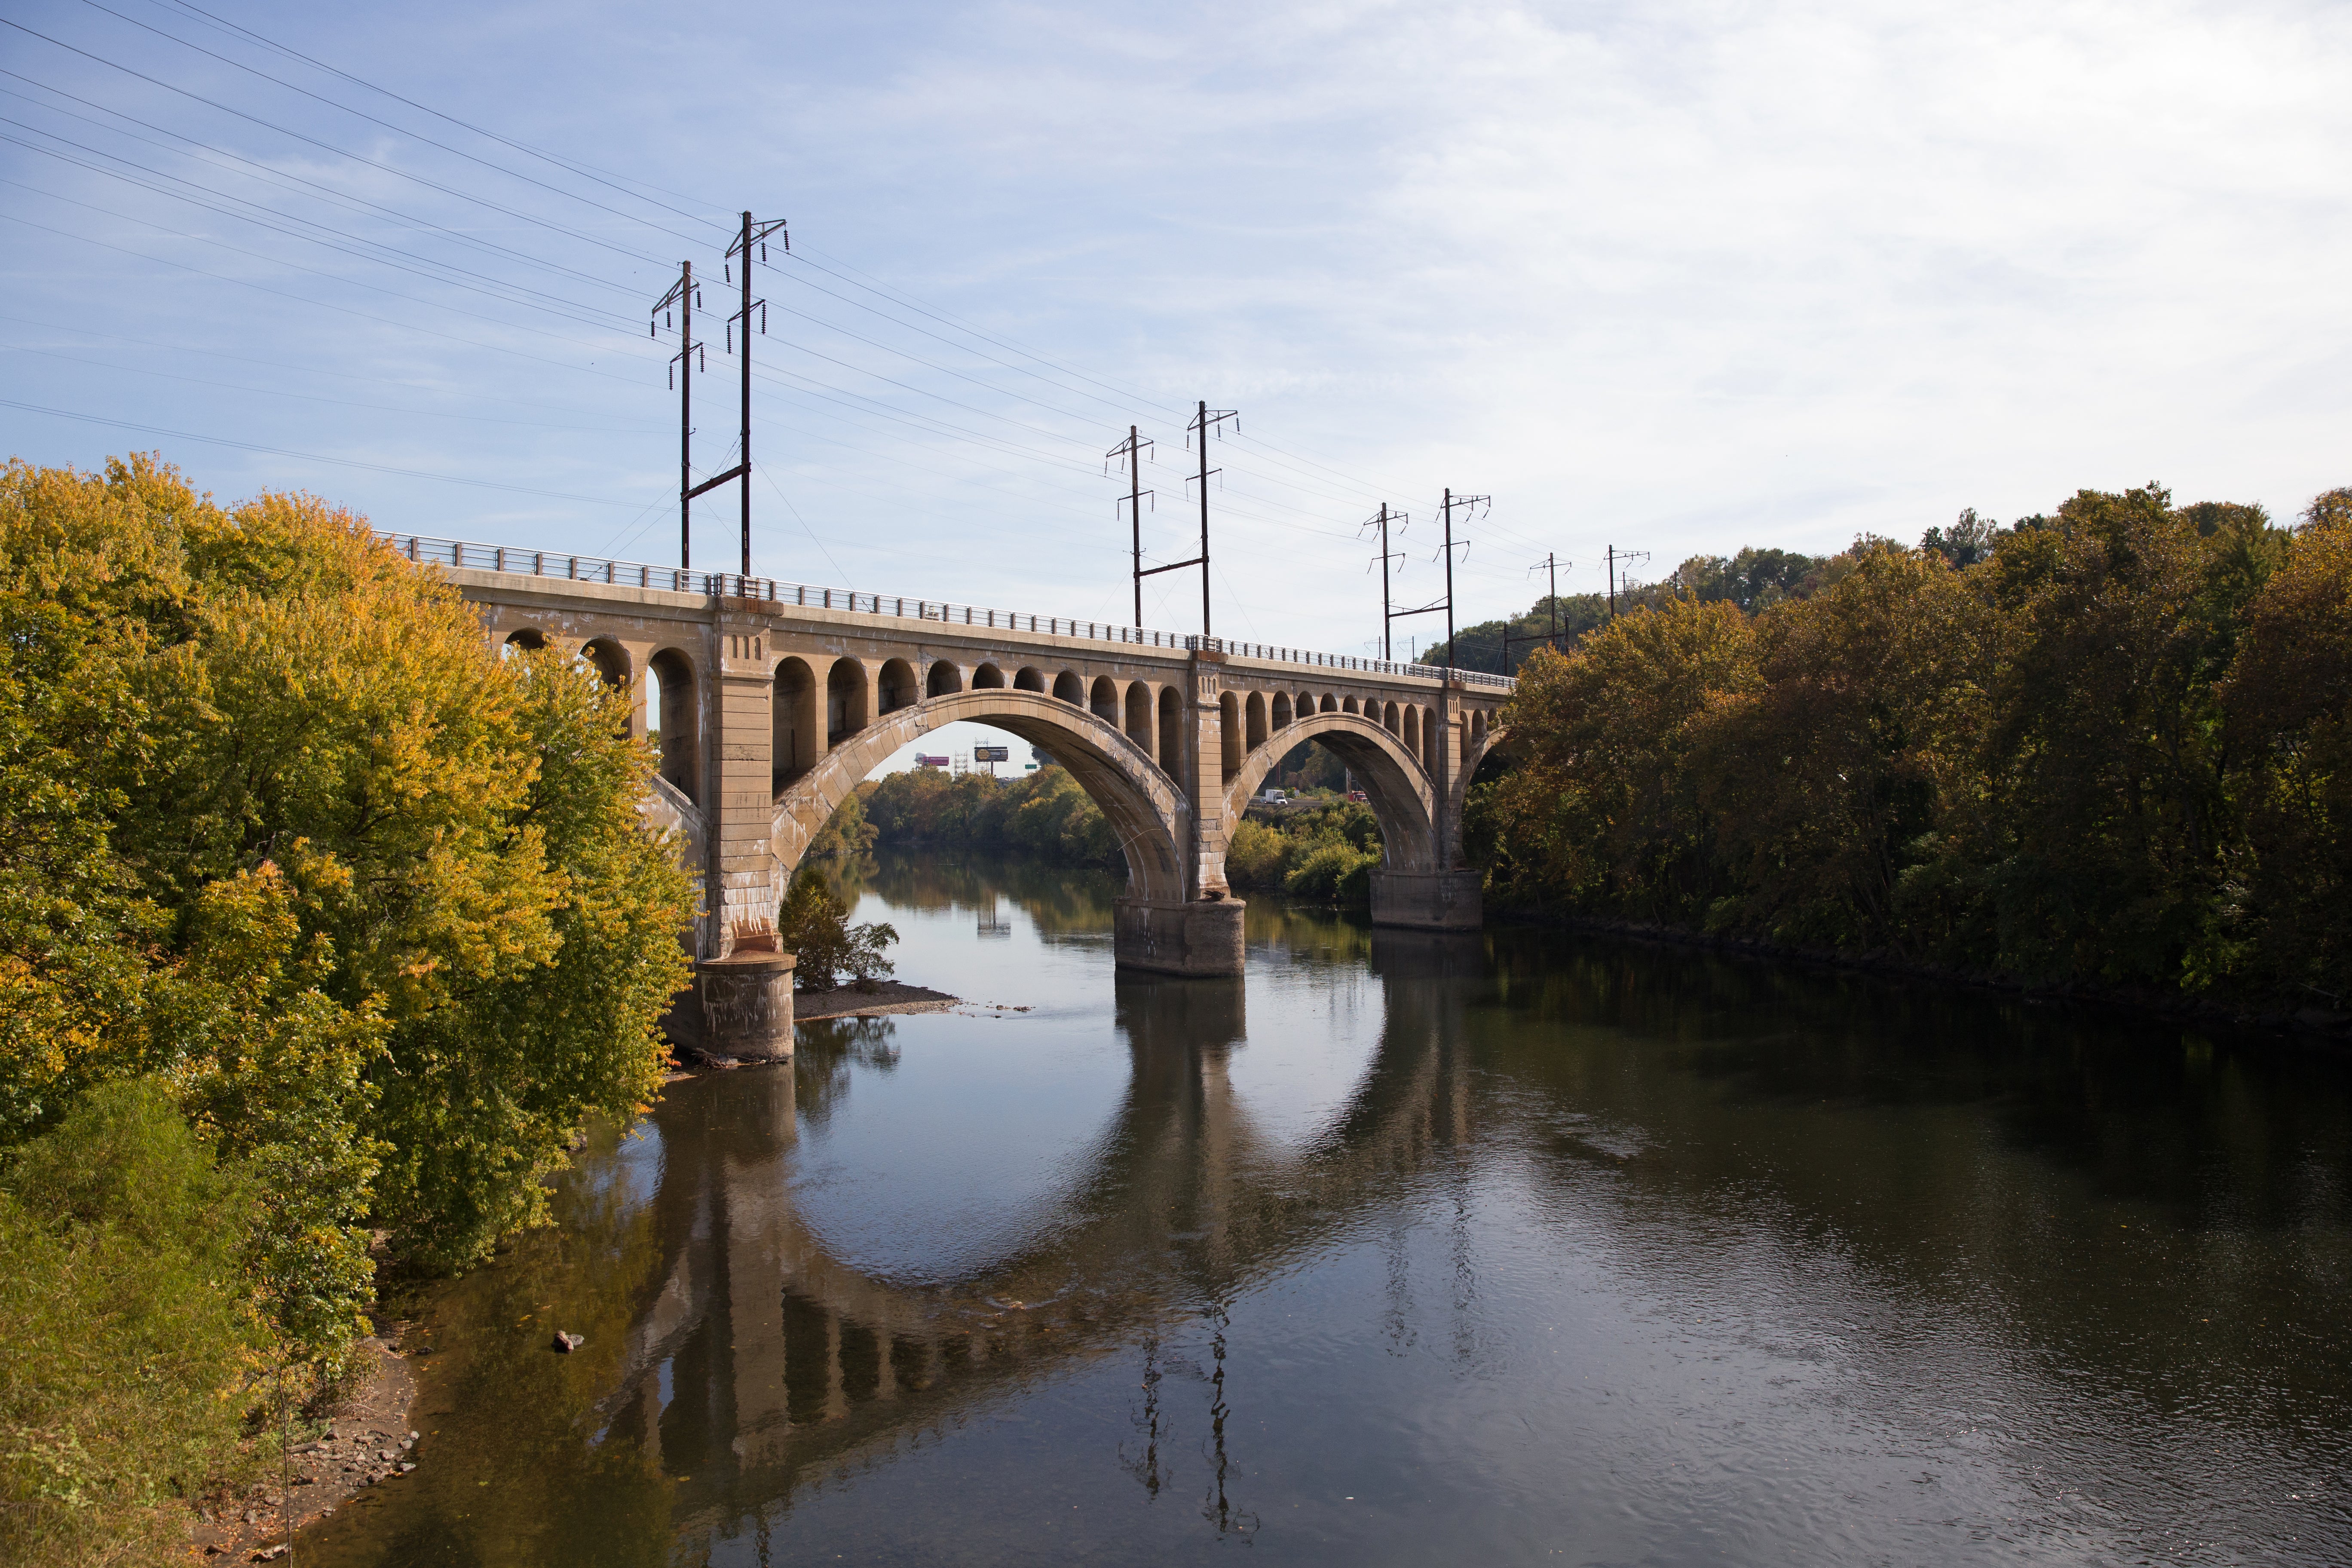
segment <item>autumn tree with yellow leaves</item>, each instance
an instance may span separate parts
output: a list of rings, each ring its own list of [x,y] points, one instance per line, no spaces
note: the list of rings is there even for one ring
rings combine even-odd
[[[224,508],[155,460],[136,457],[94,475],[12,462],[0,479],[0,1247],[75,1248],[138,1216],[47,1213],[8,1194],[12,1172],[58,1168],[58,1142],[120,1123],[130,1090],[164,1096],[198,1157],[250,1200],[234,1249],[236,1277],[213,1282],[250,1316],[274,1356],[328,1373],[359,1325],[373,1276],[369,1233],[387,1230],[396,1255],[442,1269],[483,1258],[499,1235],[543,1217],[543,1184],[591,1117],[629,1118],[656,1094],[665,1057],[657,1021],[687,973],[677,933],[691,913],[688,879],[636,813],[655,760],[629,733],[624,699],[552,652],[499,658],[455,591],[393,553],[355,517],[309,495],[268,495]],[[58,1499],[100,1496],[71,1477],[74,1413],[42,1407],[37,1382],[0,1384],[0,1521],[81,1518]],[[36,1321],[138,1336],[136,1301],[61,1308],[51,1286],[18,1279],[0,1290],[0,1325]]]

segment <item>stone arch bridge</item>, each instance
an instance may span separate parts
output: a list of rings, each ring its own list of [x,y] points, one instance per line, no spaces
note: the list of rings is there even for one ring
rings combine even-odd
[[[1494,716],[1514,684],[1499,677],[934,601],[392,533],[388,542],[409,560],[438,569],[477,609],[492,643],[572,650],[634,695],[637,731],[660,736],[662,774],[647,813],[679,831],[706,891],[693,945],[707,968],[735,961],[737,937],[773,922],[781,893],[809,842],[852,788],[899,747],[958,719],[985,722],[1031,741],[1068,769],[1113,825],[1128,863],[1129,887],[1118,908],[1115,949],[1121,966],[1176,973],[1239,973],[1242,910],[1225,880],[1225,848],[1248,801],[1279,757],[1310,738],[1343,757],[1381,822],[1385,859],[1371,876],[1375,923],[1442,930],[1479,925],[1478,876],[1461,863],[1461,794],[1496,733]],[[756,1017],[728,1031],[759,1034]]]

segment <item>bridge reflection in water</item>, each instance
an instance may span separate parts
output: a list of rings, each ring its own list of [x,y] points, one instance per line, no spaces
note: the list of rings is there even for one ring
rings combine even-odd
[[[1128,1089],[1085,1169],[1014,1245],[954,1272],[911,1282],[844,1260],[795,1203],[793,1164],[797,1127],[843,1088],[852,1064],[888,1067],[894,1023],[885,1019],[803,1025],[797,1066],[680,1088],[673,1111],[705,1115],[701,1134],[666,1159],[652,1204],[665,1245],[659,1282],[632,1324],[614,1390],[600,1402],[607,1441],[634,1445],[652,1468],[692,1477],[675,1498],[674,1529],[724,1538],[761,1528],[804,1483],[940,1432],[961,1411],[1060,1364],[1124,1350],[1144,1363],[1130,1470],[1150,1491],[1162,1487],[1160,1338],[1206,1323],[1211,1363],[1199,1382],[1215,1490],[1207,1506],[1223,1528],[1246,1533],[1255,1519],[1224,1493],[1223,1305],[1344,1227],[1443,1148],[1465,1137],[1471,1109],[1456,1028],[1436,1016],[1449,988],[1393,984],[1378,1052],[1337,1117],[1304,1144],[1260,1130],[1229,1083],[1229,1054],[1247,1035],[1242,979],[1121,976],[1116,1017],[1133,1065]],[[1370,938],[1377,970],[1400,981],[1477,964],[1482,938],[1473,935],[1378,931]],[[681,1395],[689,1369],[700,1396]]]
[[[2031,1005],[2019,999],[1520,930],[1470,936],[1391,932],[1252,903],[1248,992],[1226,979],[1130,976],[1111,990],[1107,878],[887,862],[873,874],[910,973],[979,999],[1002,984],[1037,1012],[804,1026],[798,1061],[677,1083],[633,1140],[608,1133],[560,1184],[561,1227],[520,1237],[491,1268],[419,1296],[421,1467],[302,1538],[307,1568],[683,1568],[793,1561],[1192,1561],[1250,1538],[1254,1557],[1333,1563],[1522,1560],[1969,1563],[1997,1540],[2040,1563],[2170,1560],[2352,1562],[2336,1478],[2352,1469],[2352,1361],[2313,1351],[2352,1336],[2352,1100],[2339,1063],[2237,1051],[2170,1025]],[[571,1356],[546,1348],[556,1327],[588,1336]]]

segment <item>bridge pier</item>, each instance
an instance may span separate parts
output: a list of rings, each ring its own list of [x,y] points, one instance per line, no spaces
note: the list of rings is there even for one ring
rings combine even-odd
[[[1154,900],[1122,895],[1114,900],[1114,954],[1118,967],[1177,975],[1229,976],[1243,973],[1244,901],[1229,896],[1186,900]]]
[[[1468,868],[1423,872],[1375,869],[1370,873],[1371,917],[1374,925],[1444,931],[1479,929],[1483,922],[1481,873]]]

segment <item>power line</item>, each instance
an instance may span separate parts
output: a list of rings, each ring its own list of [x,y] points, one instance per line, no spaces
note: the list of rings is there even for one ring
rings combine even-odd
[[[310,453],[163,427],[0,397],[0,406],[179,439],[192,440],[248,451],[399,476],[592,504],[626,508],[635,503],[551,490]]]
[[[438,183],[252,115],[46,35],[3,16],[1,24],[83,58],[226,113],[367,166],[373,167],[441,193],[644,262],[658,264],[656,258]]]
[[[92,8],[203,55],[362,120],[473,163],[480,166],[633,222],[636,222],[690,241],[698,237],[677,234],[674,230],[500,165],[303,88],[108,7],[96,0],[82,0]]]
[[[182,0],[173,0],[175,5],[221,30],[233,32],[278,53],[509,147],[688,219],[723,227],[711,219],[654,201],[615,183],[627,178],[583,163],[572,163],[435,109],[349,73]],[[646,182],[628,181],[688,201],[695,199]]]

